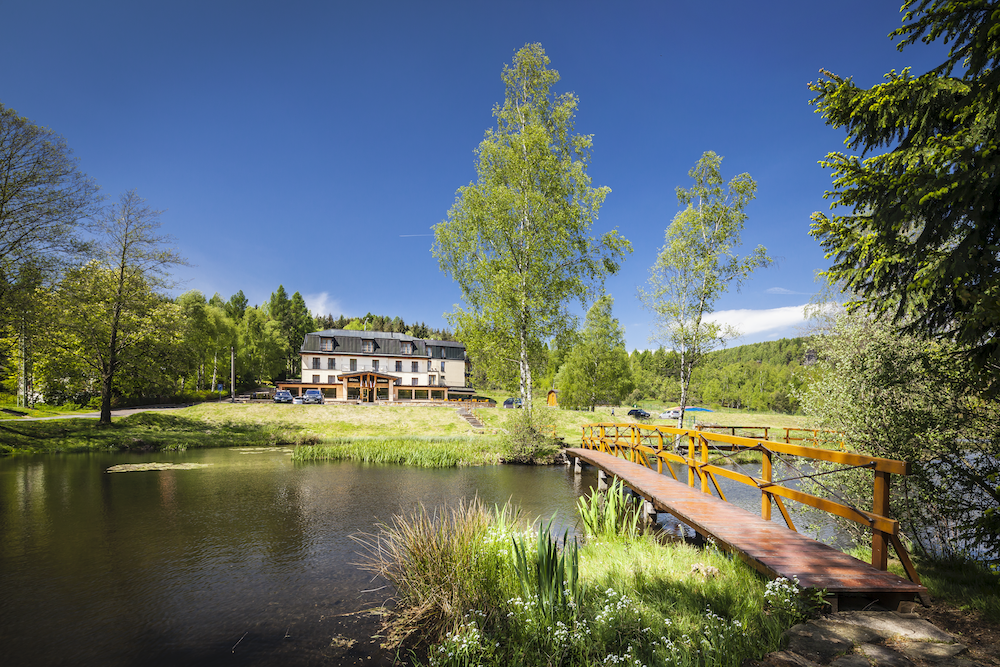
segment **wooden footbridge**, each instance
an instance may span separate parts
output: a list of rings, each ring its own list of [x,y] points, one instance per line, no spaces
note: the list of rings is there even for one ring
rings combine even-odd
[[[737,554],[757,570],[772,578],[798,579],[800,586],[826,590],[835,610],[843,597],[873,599],[893,610],[902,602],[919,598],[929,604],[929,598],[898,535],[899,522],[889,517],[890,474],[904,475],[909,472],[908,463],[847,452],[673,427],[604,423],[583,426],[582,447],[565,450],[578,466],[584,461],[619,479],[646,501],[646,512],[666,511],[704,537],[713,539],[719,547]],[[772,479],[775,460],[786,462],[792,457],[829,462],[841,470],[854,468],[858,474],[873,473],[872,512],[796,490]],[[782,498],[809,505],[862,524],[872,530],[872,563],[868,564],[797,532]],[[761,516],[727,503],[717,478],[722,477],[758,488],[761,494]],[[717,463],[741,450],[760,451],[762,461],[760,478]],[[893,547],[907,574],[908,580],[887,571],[888,547]],[[678,480],[672,463],[688,465],[687,484]],[[779,509],[785,525],[771,521],[772,503]],[[676,452],[686,445],[686,456]],[[794,477],[812,476],[809,472]],[[719,497],[711,495],[712,486]]]

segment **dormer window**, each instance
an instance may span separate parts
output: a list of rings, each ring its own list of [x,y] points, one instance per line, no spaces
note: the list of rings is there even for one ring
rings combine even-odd
[[[332,352],[334,348],[334,342],[332,338],[320,338],[320,350],[323,351]]]
[[[362,353],[374,353],[374,340],[362,340]]]
[[[401,343],[401,350],[403,354],[412,354],[413,348],[412,342],[406,341]]]

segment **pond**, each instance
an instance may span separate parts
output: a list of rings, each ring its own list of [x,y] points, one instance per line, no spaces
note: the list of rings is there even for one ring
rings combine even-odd
[[[527,520],[555,518],[557,530],[576,529],[576,501],[597,483],[592,468],[577,476],[567,467],[496,466],[438,469],[347,463],[292,464],[289,449],[208,449],[166,454],[84,454],[0,459],[0,636],[6,665],[100,664],[105,665],[231,665],[392,664],[394,656],[378,649],[378,617],[368,612],[384,603],[392,593],[358,566],[360,547],[350,536],[375,531],[378,524],[419,506],[437,508],[478,497],[490,506],[513,500]],[[153,463],[185,464],[185,468],[108,472],[111,467]],[[757,513],[760,501],[756,490],[743,487],[736,502]]]
[[[556,517],[557,526],[574,527],[576,498],[596,483],[593,470],[577,477],[566,467],[495,466],[428,470],[395,466],[369,466],[347,463],[293,465],[288,450],[205,449],[173,454],[86,454],[2,459],[0,465],[0,633],[6,665],[44,665],[62,663],[117,665],[232,665],[391,664],[393,658],[377,649],[377,617],[362,612],[379,606],[390,593],[357,566],[360,546],[350,538],[421,504],[434,508],[478,497],[489,505],[513,498],[527,519]],[[114,465],[152,462],[204,464],[191,469],[105,472]]]

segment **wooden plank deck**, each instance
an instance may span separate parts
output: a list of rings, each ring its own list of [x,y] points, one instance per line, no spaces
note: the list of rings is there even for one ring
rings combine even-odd
[[[701,491],[643,466],[609,454],[590,449],[568,448],[566,454],[591,464],[620,479],[640,495],[651,501],[657,510],[669,513],[704,536],[713,538],[720,547],[738,554],[757,570],[771,577],[797,578],[801,586],[827,590],[830,595],[872,597],[880,600],[884,606],[894,609],[898,602],[926,594],[926,588],[892,573],[881,570],[842,552]]]

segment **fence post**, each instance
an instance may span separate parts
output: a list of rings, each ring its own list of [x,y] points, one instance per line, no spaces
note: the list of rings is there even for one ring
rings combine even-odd
[[[688,433],[688,483],[689,487],[694,487],[695,468],[694,457],[695,453],[694,448],[694,436]]]
[[[702,436],[699,437],[701,450],[701,461],[703,465],[707,465],[709,458],[707,439]],[[706,473],[703,468],[698,470],[701,478],[701,491],[706,494],[711,494],[709,487],[709,481],[707,471]]]
[[[661,455],[660,455],[663,449],[663,435],[658,426],[657,432],[659,439],[659,444],[657,450],[658,473],[662,475],[663,469],[663,459]]]
[[[764,481],[770,483],[772,480],[772,460],[770,450],[764,449],[762,459],[762,477]],[[771,518],[771,498],[766,489],[762,489],[761,508],[761,514],[762,518],[769,521]]]
[[[873,513],[880,516],[889,516],[890,481],[890,473],[876,470],[874,474],[874,484]],[[887,569],[889,540],[884,532],[873,528],[872,545],[872,566],[883,571]]]

